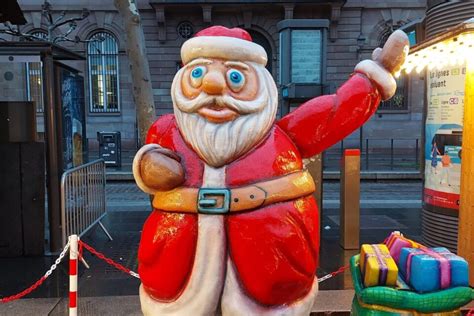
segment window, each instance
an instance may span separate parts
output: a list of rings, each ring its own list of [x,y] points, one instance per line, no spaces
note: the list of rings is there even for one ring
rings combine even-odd
[[[393,97],[386,101],[382,101],[378,109],[378,112],[394,113],[407,112],[408,110],[408,103],[406,99],[406,92],[405,94],[407,83],[407,75],[403,73],[399,78],[396,78],[397,88],[395,93]]]
[[[42,81],[42,66],[41,62],[30,62],[26,63],[27,85],[27,93],[28,101],[35,101],[36,111],[40,113],[44,112],[44,107]],[[41,30],[37,30],[29,33],[37,38],[32,40],[41,40],[39,39],[47,40],[47,33]]]
[[[291,30],[291,83],[304,83],[321,84],[321,68],[322,34],[321,30],[316,29],[312,30],[300,29]]]
[[[192,37],[194,33],[193,25],[189,22],[185,21],[180,23],[179,23],[177,27],[177,31],[181,38],[186,39],[188,39]]]
[[[87,50],[88,66],[89,91],[90,95],[90,112],[99,113],[116,113],[120,112],[119,104],[118,53],[118,47],[116,39],[110,34],[106,32],[100,32],[94,34],[90,39]]]
[[[408,103],[407,101],[406,92],[408,84],[408,76],[404,73],[402,73],[399,78],[395,78],[397,86],[396,92],[392,98],[386,101],[382,101],[379,106],[377,112],[380,113],[405,113],[409,111]],[[393,31],[394,30],[391,26],[382,33],[380,37],[381,41],[379,46],[382,48],[386,41]]]

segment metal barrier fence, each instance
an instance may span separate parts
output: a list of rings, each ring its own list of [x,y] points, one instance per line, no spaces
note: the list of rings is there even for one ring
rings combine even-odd
[[[63,173],[61,181],[61,204],[62,236],[63,245],[66,245],[68,236],[75,234],[82,236],[92,227],[98,223],[102,229],[110,240],[113,239],[100,221],[106,214],[106,208],[105,187],[106,181],[105,164],[104,160],[100,159],[68,170]]]
[[[421,144],[418,138],[407,139],[401,138],[390,138],[384,139],[368,138],[363,141],[361,152],[361,170],[380,171],[419,171],[422,157],[421,158],[420,149]],[[340,161],[346,145],[344,141],[340,142],[324,152],[324,170],[334,170],[336,171],[340,169]],[[359,146],[349,146],[349,148],[358,148]]]

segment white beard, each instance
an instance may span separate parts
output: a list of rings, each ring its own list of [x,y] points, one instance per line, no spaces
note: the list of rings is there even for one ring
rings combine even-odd
[[[254,63],[248,63],[255,68],[259,79],[259,89],[257,97],[252,101],[245,101],[237,100],[229,96],[218,97],[210,96],[203,92],[196,99],[188,99],[183,95],[181,87],[181,79],[185,68],[181,69],[174,78],[171,90],[175,116],[179,130],[186,141],[201,158],[209,165],[215,167],[220,167],[233,161],[245,154],[263,139],[272,126],[275,119],[278,105],[278,90],[270,73],[261,65]],[[211,102],[224,104],[241,114],[235,120],[219,124],[210,122],[196,112],[202,105]]]

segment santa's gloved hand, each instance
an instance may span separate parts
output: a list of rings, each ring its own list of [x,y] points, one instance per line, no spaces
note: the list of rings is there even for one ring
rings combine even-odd
[[[360,62],[355,68],[355,72],[362,73],[368,77],[377,87],[383,101],[389,99],[395,94],[396,88],[396,83],[393,74],[399,71],[404,62],[409,50],[409,41],[407,36],[403,31],[397,30],[390,35],[383,48],[377,48],[373,51],[372,58],[374,60],[365,60]]]
[[[142,147],[137,153],[133,162],[133,173],[138,186],[146,193],[154,194],[157,191],[165,191],[173,189],[181,185],[185,179],[184,170],[180,162],[180,157],[172,151],[155,144],[149,144]]]

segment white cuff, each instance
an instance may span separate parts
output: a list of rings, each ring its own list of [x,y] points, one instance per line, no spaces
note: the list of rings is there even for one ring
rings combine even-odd
[[[157,191],[147,186],[144,182],[142,178],[140,170],[140,166],[143,155],[151,150],[161,148],[161,146],[157,144],[147,144],[140,148],[140,149],[136,154],[133,160],[133,163],[132,168],[134,177],[137,185],[140,189],[146,193],[152,194],[153,195]]]
[[[395,93],[396,89],[396,82],[392,75],[384,68],[374,61],[370,60],[363,60],[357,64],[355,68],[355,72],[361,73],[367,76],[370,80],[374,82],[378,88],[379,92],[381,95],[383,101],[390,99]]]

